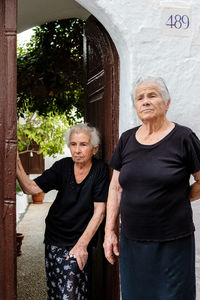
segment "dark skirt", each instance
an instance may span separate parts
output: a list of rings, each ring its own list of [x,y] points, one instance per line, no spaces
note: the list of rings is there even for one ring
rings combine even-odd
[[[60,299],[61,300],[88,300],[88,272],[86,267],[81,271],[79,268],[75,258],[70,258],[69,260],[65,260],[69,252],[67,249],[55,246],[49,245],[45,245],[45,262],[46,268],[47,286],[48,300]]]
[[[127,239],[123,233],[121,233],[120,242],[120,274],[121,280],[122,300],[196,300],[195,281],[195,254],[194,235],[167,242],[140,242]]]

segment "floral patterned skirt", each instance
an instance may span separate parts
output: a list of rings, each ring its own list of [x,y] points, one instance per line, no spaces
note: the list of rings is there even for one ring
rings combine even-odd
[[[48,300],[53,300],[57,299],[64,300],[88,300],[88,276],[87,265],[82,272],[79,268],[75,258],[71,258],[67,261],[66,258],[69,252],[66,248],[62,248],[55,246],[49,245],[45,245],[45,262],[46,268],[47,286]]]

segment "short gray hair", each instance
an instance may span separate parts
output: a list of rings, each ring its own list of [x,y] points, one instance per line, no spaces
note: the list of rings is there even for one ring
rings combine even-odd
[[[137,80],[135,84],[133,96],[134,102],[135,100],[135,94],[137,87],[143,83],[148,82],[152,82],[156,84],[158,88],[158,90],[161,94],[163,98],[166,103],[169,101],[167,100],[171,100],[171,98],[167,87],[165,82],[163,78],[159,77],[147,76],[140,76]]]
[[[75,132],[79,132],[83,131],[87,133],[90,133],[90,141],[93,147],[95,147],[99,146],[100,142],[100,135],[98,130],[94,127],[90,126],[86,123],[81,123],[73,126],[67,131],[65,137],[66,143],[69,148],[70,144],[70,140],[71,134]]]

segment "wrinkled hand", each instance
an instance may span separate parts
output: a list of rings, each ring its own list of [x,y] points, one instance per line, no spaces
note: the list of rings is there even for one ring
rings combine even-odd
[[[87,262],[88,256],[88,254],[87,247],[76,245],[70,250],[69,254],[66,259],[68,260],[70,257],[70,255],[74,255],[75,258],[80,269],[81,270],[83,270]]]
[[[105,234],[105,237],[103,245],[106,259],[107,259],[109,263],[114,264],[115,260],[115,256],[119,257],[119,252],[118,239],[114,231],[112,231],[110,232]]]

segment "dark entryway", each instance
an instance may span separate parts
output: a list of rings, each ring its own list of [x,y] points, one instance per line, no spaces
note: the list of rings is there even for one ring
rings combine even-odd
[[[15,162],[17,145],[16,128],[16,18],[16,0],[0,0],[0,93],[0,203],[0,235],[1,239],[0,248],[0,300],[16,300],[16,222],[15,217],[16,213],[15,200]],[[118,74],[119,64],[117,52],[108,34],[101,24],[95,18],[91,17],[86,21],[85,34],[85,63],[86,85],[85,89],[86,101],[86,119],[89,123],[98,127],[102,135],[103,145],[101,151],[101,156],[107,161],[111,155],[118,138],[118,113],[119,81]],[[112,267],[107,264],[103,256],[102,247],[100,241],[98,249],[93,254],[94,267],[92,271],[93,273],[93,281],[95,300],[102,299],[116,300],[119,299],[119,281],[118,264]],[[101,239],[103,238],[103,230],[100,235]]]

